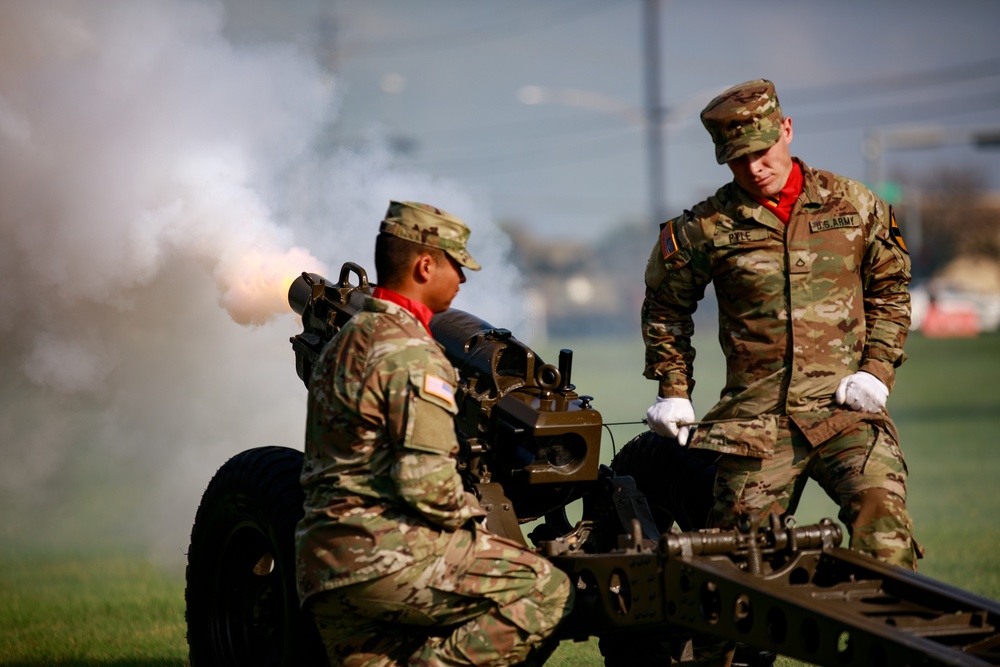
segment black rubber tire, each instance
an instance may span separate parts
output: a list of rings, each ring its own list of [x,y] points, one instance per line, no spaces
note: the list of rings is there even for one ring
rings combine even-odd
[[[285,447],[260,447],[235,455],[220,468],[204,492],[192,529],[187,568],[185,598],[190,664],[194,667],[286,667],[305,665],[326,665],[326,657],[313,624],[301,613],[295,584],[294,527],[303,513],[303,495],[299,482],[303,453]]]
[[[669,531],[674,522],[684,531],[705,528],[714,502],[713,491],[716,453],[681,446],[675,438],[664,437],[648,430],[629,441],[613,459],[610,465],[616,474],[632,476],[640,492],[646,497],[660,533]]]

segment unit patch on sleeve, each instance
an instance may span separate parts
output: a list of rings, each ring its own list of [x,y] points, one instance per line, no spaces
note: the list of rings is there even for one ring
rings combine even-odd
[[[430,374],[424,376],[424,391],[429,394],[436,396],[451,405],[455,405],[454,388],[451,384],[442,378]]]
[[[662,252],[664,261],[675,255],[679,250],[677,244],[673,226],[674,221],[672,220],[665,224],[661,231],[660,242]]]
[[[904,241],[900,230],[898,226],[891,206],[889,207],[890,219],[890,237],[897,246],[907,254],[909,254],[908,249]]]

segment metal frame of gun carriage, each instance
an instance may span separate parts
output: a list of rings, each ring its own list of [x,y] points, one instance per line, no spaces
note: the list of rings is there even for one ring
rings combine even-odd
[[[819,665],[1000,665],[1000,603],[840,548],[841,528],[829,520],[803,527],[772,517],[762,525],[749,519],[741,531],[701,530],[712,469],[701,454],[648,432],[628,443],[607,467],[599,463],[602,416],[571,382],[572,351],[561,350],[557,365],[547,364],[508,331],[454,308],[433,318],[430,328],[459,372],[457,431],[460,443],[459,470],[486,510],[488,529],[527,544],[520,526],[534,521],[530,541],[577,585],[574,613],[558,630],[560,638],[578,640],[597,635],[608,667],[640,667],[667,659],[685,632],[705,633]],[[285,447],[262,447],[237,454],[218,471],[204,494],[192,531],[186,590],[188,635],[192,666],[325,664],[314,630],[298,609],[293,558],[293,528],[303,509],[298,479],[302,453]],[[289,305],[302,317],[303,332],[291,339],[298,375],[308,384],[311,368],[326,342],[356,313],[372,288],[362,267],[347,262],[335,285],[314,274],[304,274],[289,288]],[[566,505],[582,499],[582,520],[573,525],[566,519]]]

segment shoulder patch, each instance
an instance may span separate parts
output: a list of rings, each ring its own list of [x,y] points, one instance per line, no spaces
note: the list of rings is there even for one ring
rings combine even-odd
[[[423,389],[426,393],[437,397],[443,400],[451,406],[455,406],[455,389],[453,385],[443,378],[433,375],[428,374],[424,376]]]
[[[674,230],[674,220],[670,220],[662,228],[660,236],[660,243],[663,259],[667,260],[679,251]]]
[[[905,253],[908,254],[908,249],[904,241],[900,230],[896,221],[892,207],[889,207],[890,227],[889,231],[891,240]]]

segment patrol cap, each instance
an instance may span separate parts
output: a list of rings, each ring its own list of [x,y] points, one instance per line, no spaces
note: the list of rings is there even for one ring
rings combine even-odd
[[[472,270],[479,270],[482,266],[467,253],[466,244],[471,232],[467,226],[457,217],[442,210],[426,204],[408,201],[403,202],[391,201],[379,231],[419,244],[441,249],[462,266]]]
[[[740,84],[730,88],[712,100],[701,113],[701,121],[712,137],[715,146],[717,163],[723,164],[747,154],[768,149],[777,142],[780,136],[783,117],[773,83],[764,79],[757,79]]]

